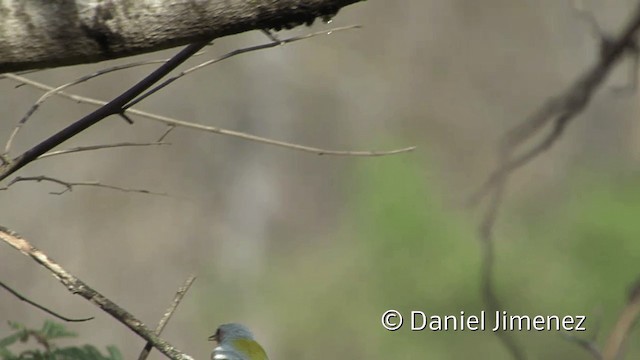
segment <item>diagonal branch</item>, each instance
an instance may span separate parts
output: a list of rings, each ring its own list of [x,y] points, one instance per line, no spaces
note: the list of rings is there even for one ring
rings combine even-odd
[[[30,181],[37,182],[49,182],[58,184],[64,187],[64,190],[49,193],[53,195],[60,195],[72,191],[74,187],[96,187],[109,189],[124,192],[146,194],[160,196],[169,196],[165,193],[155,192],[144,189],[137,189],[121,187],[113,185],[106,184],[96,181],[72,182],[62,180],[48,176],[41,175],[39,176],[35,176],[27,177],[19,176],[10,181],[6,186],[0,187],[0,191],[8,190],[9,188],[17,183]]]
[[[15,172],[36,159],[43,154],[107,117],[113,115],[123,113],[123,106],[146,90],[209,43],[210,39],[189,45],[157,69],[123,93],[105,105],[101,107],[77,121],[33,147],[9,162],[0,166],[0,180],[4,179],[11,174]]]
[[[640,317],[640,278],[638,278],[629,293],[628,301],[626,305],[623,309],[613,329],[608,338],[603,350],[602,355],[602,360],[615,360],[621,358],[623,347],[630,333]]]
[[[159,336],[170,319],[185,295],[195,280],[196,279],[195,275],[190,275],[185,282],[184,285],[179,288],[171,304],[156,327],[155,334]],[[150,352],[153,347],[153,343],[147,342],[144,347],[139,356],[138,360],[146,360]]]
[[[490,203],[479,229],[479,236],[482,255],[481,264],[481,289],[482,297],[488,312],[495,313],[503,309],[502,304],[496,292],[494,281],[495,255],[495,245],[493,239],[493,235],[494,227],[502,201],[506,187],[506,183],[502,182],[494,188],[490,199]],[[522,360],[526,359],[524,351],[514,338],[511,332],[503,331],[493,332],[499,339],[515,360]],[[491,318],[492,323],[491,326],[495,326],[495,320]]]
[[[272,42],[237,49],[227,53],[215,59],[209,60],[183,71],[176,75],[171,77],[139,96],[124,107],[125,110],[133,106],[168,85],[184,76],[208,66],[239,55],[256,51],[272,48],[322,35],[331,35],[337,32],[361,28],[361,25],[352,25],[350,26],[338,27],[299,36],[296,36],[280,40],[278,39],[270,41]]]
[[[51,259],[44,253],[33,246],[26,240],[13,231],[0,225],[0,240],[4,241],[22,253],[22,254],[31,258],[51,272],[71,293],[79,295],[86,299],[107,313],[115,318],[146,341],[152,343],[155,348],[168,357],[173,360],[192,360],[192,357],[182,352],[164,340],[155,335],[153,330],[146,327],[143,323],[128,312],[77,278]]]
[[[589,338],[582,338],[575,335],[569,332],[559,332],[560,336],[566,340],[574,343],[587,352],[596,360],[601,360],[603,359],[601,351],[597,344],[597,338],[600,331],[602,316],[601,312],[599,315],[595,316],[595,319],[590,327],[590,334]]]
[[[163,59],[161,60],[153,60],[128,63],[98,70],[90,74],[85,75],[68,83],[59,86],[43,94],[31,107],[18,123],[10,135],[5,145],[4,153],[8,154],[14,140],[17,136],[19,132],[29,119],[48,98],[67,88],[90,80],[103,75],[122,70],[141,66],[165,63],[171,59]],[[205,52],[200,52],[193,55],[195,56],[203,54]],[[3,76],[4,79],[9,76]]]
[[[133,142],[126,142],[110,144],[106,144],[83,146],[67,149],[52,151],[48,152],[38,157],[38,159],[41,159],[49,157],[62,155],[81,152],[90,151],[113,148],[128,147],[138,147],[170,145],[170,143],[158,141],[158,142],[137,143]]]
[[[155,114],[148,112],[132,108],[128,108],[125,112],[127,114],[135,115],[163,123],[169,126],[168,131],[172,130],[177,127],[179,127],[239,138],[247,141],[251,141],[320,155],[343,156],[357,156],[368,157],[394,155],[415,150],[416,146],[387,150],[366,150],[362,151],[326,149],[293,143],[271,139],[242,132],[216,127]],[[54,94],[71,100],[77,102],[99,106],[103,106],[108,103],[101,100],[61,91]],[[7,78],[47,91],[54,89],[54,88],[45,84],[20,76],[12,74],[6,74]],[[162,141],[166,135],[164,135],[157,141]]]
[[[640,4],[638,4],[631,19],[617,37],[602,37],[601,51],[597,63],[587,71],[566,91],[548,101],[530,117],[506,133],[498,152],[498,165],[481,187],[468,201],[473,205],[489,194],[490,202],[479,230],[479,237],[483,254],[481,275],[482,279],[482,292],[485,303],[491,309],[498,309],[500,305],[494,286],[493,276],[494,258],[494,230],[496,218],[509,176],[517,169],[529,163],[555,144],[560,138],[569,123],[585,109],[594,93],[602,84],[614,66],[629,49],[635,48],[635,37],[640,28]],[[525,359],[524,353],[511,337],[507,333],[496,332],[514,359]],[[516,150],[550,125],[552,130],[539,142],[520,154],[516,154]],[[614,358],[603,355],[603,358],[609,360]]]
[[[603,360],[602,355],[595,342],[591,340],[577,337],[569,333],[561,332],[561,336],[568,341],[572,342],[576,344],[587,352],[596,360]]]
[[[627,50],[635,47],[635,38],[640,28],[640,3],[629,22],[618,36],[611,38],[602,38],[603,45],[598,61],[589,69],[571,86],[564,92],[548,101],[530,117],[520,124],[511,129],[505,134],[500,150],[502,161],[476,193],[470,198],[470,203],[474,204],[488,194],[491,189],[497,185],[501,178],[507,177],[517,169],[527,164],[552,146],[561,136],[567,125],[585,109],[596,90],[600,87],[615,65]],[[545,129],[548,124],[553,124],[551,132],[530,149],[519,155],[513,153],[526,142]]]

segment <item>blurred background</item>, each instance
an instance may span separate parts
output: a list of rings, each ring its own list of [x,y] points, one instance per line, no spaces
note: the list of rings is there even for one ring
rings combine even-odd
[[[167,197],[80,187],[59,197],[48,193],[62,188],[50,183],[20,183],[0,193],[2,224],[16,230],[74,274],[154,328],[183,281],[191,274],[199,276],[162,336],[197,359],[207,359],[213,345],[205,340],[221,322],[240,322],[250,326],[272,359],[510,359],[492,332],[411,332],[407,326],[396,332],[385,331],[379,320],[385,309],[441,315],[479,312],[484,309],[479,286],[480,252],[476,229],[484,208],[469,209],[461,205],[495,166],[495,149],[502,134],[567,87],[596,60],[599,45],[588,24],[567,1],[449,0],[409,0],[401,2],[368,1],[344,8],[331,23],[277,33],[280,38],[346,25],[361,24],[364,29],[336,33],[230,59],[184,78],[138,105],[140,109],[185,120],[327,149],[382,150],[418,145],[413,153],[373,158],[320,156],[187,129],[175,129],[167,139],[171,146],[110,149],[56,157],[33,163],[16,174],[24,176],[46,175],[69,181],[98,180],[105,184],[169,193]],[[640,131],[637,94],[610,91],[631,82],[629,58],[619,66],[582,115],[574,121],[556,146],[514,175],[496,227],[496,288],[506,310],[517,314],[586,315],[589,332],[574,334],[585,339],[597,334],[600,345],[617,317],[640,264],[640,186]],[[82,336],[67,343],[117,346],[127,358],[137,357],[144,341],[82,298],[71,295],[50,273],[5,244],[0,244],[0,278],[31,299],[70,317],[96,316],[91,322],[67,325]],[[94,109],[56,97],[48,101],[22,130],[13,147],[13,156]],[[165,131],[165,125],[137,117],[133,126],[113,116],[60,147],[155,140]],[[531,359],[585,359],[590,355],[555,332],[522,332],[514,335]],[[2,143],[42,91],[4,79],[0,83]],[[111,99],[150,71],[148,66],[115,73],[72,88],[71,92],[105,100]],[[50,317],[0,290],[0,337],[10,332],[6,319],[37,328]],[[135,60],[167,58],[177,50],[110,62],[49,70],[28,76],[56,87],[98,69]],[[583,1],[606,32],[618,32],[636,5],[631,0]],[[193,65],[231,50],[268,41],[259,31],[218,40]],[[627,359],[640,356],[638,329],[630,335]],[[164,358],[154,351],[151,359]]]

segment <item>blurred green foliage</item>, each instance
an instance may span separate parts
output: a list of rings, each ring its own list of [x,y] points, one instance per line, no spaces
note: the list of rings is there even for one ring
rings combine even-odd
[[[432,175],[437,167],[430,161],[414,154],[363,161],[349,183],[339,224],[320,238],[306,241],[287,252],[280,250],[271,256],[267,272],[256,280],[253,292],[216,293],[215,308],[207,304],[203,312],[212,316],[211,309],[240,313],[256,322],[268,324],[273,358],[302,360],[311,359],[511,359],[497,338],[491,331],[410,331],[408,322],[411,309],[437,315],[479,314],[485,308],[480,295],[480,248],[475,231],[482,208],[471,212],[443,196],[449,189]],[[586,315],[588,332],[570,334],[587,340],[597,334],[596,342],[602,345],[626,300],[626,290],[637,275],[640,262],[640,229],[637,219],[640,214],[640,177],[596,177],[590,174],[578,174],[566,181],[566,188],[549,190],[563,194],[516,201],[508,197],[503,205],[496,227],[496,289],[504,310],[516,315]],[[514,333],[530,358],[549,359],[584,359],[591,356],[555,331]],[[399,310],[405,317],[405,327],[395,332],[383,330],[380,316],[388,309]],[[626,359],[640,358],[640,344],[636,328],[626,349]],[[236,301],[247,294],[256,300],[246,307]]]
[[[63,338],[77,337],[77,334],[66,329],[63,325],[46,320],[41,329],[30,329],[21,324],[13,322],[9,322],[12,333],[0,339],[0,358],[4,360],[61,360],[65,359],[74,360],[122,360],[123,358],[121,354],[117,348],[112,346],[107,347],[107,354],[103,355],[97,348],[91,345],[60,347],[56,346],[53,341]],[[24,350],[17,352],[9,348],[17,346],[20,343],[26,343],[32,340],[36,343]]]

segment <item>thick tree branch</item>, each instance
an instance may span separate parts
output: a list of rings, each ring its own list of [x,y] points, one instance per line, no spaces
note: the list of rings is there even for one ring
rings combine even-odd
[[[192,357],[183,353],[162,339],[155,335],[154,331],[146,327],[143,323],[128,312],[68,272],[42,252],[16,233],[0,225],[0,240],[4,241],[25,255],[31,258],[51,272],[71,293],[79,295],[83,297],[122,323],[148,342],[152,343],[154,347],[165,355],[173,360],[192,360]]]
[[[158,0],[154,1],[122,0],[91,1],[87,0],[65,1],[5,0],[0,3],[0,73],[94,62],[161,50],[191,43],[254,30],[291,28],[303,24],[310,24],[318,17],[328,18],[334,15],[343,7],[361,0]]]

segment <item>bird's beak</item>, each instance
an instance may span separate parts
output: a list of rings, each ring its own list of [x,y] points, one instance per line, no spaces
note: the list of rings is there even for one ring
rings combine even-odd
[[[219,343],[219,337],[217,332],[213,335],[212,335],[207,339],[210,341],[216,341],[214,342]]]

